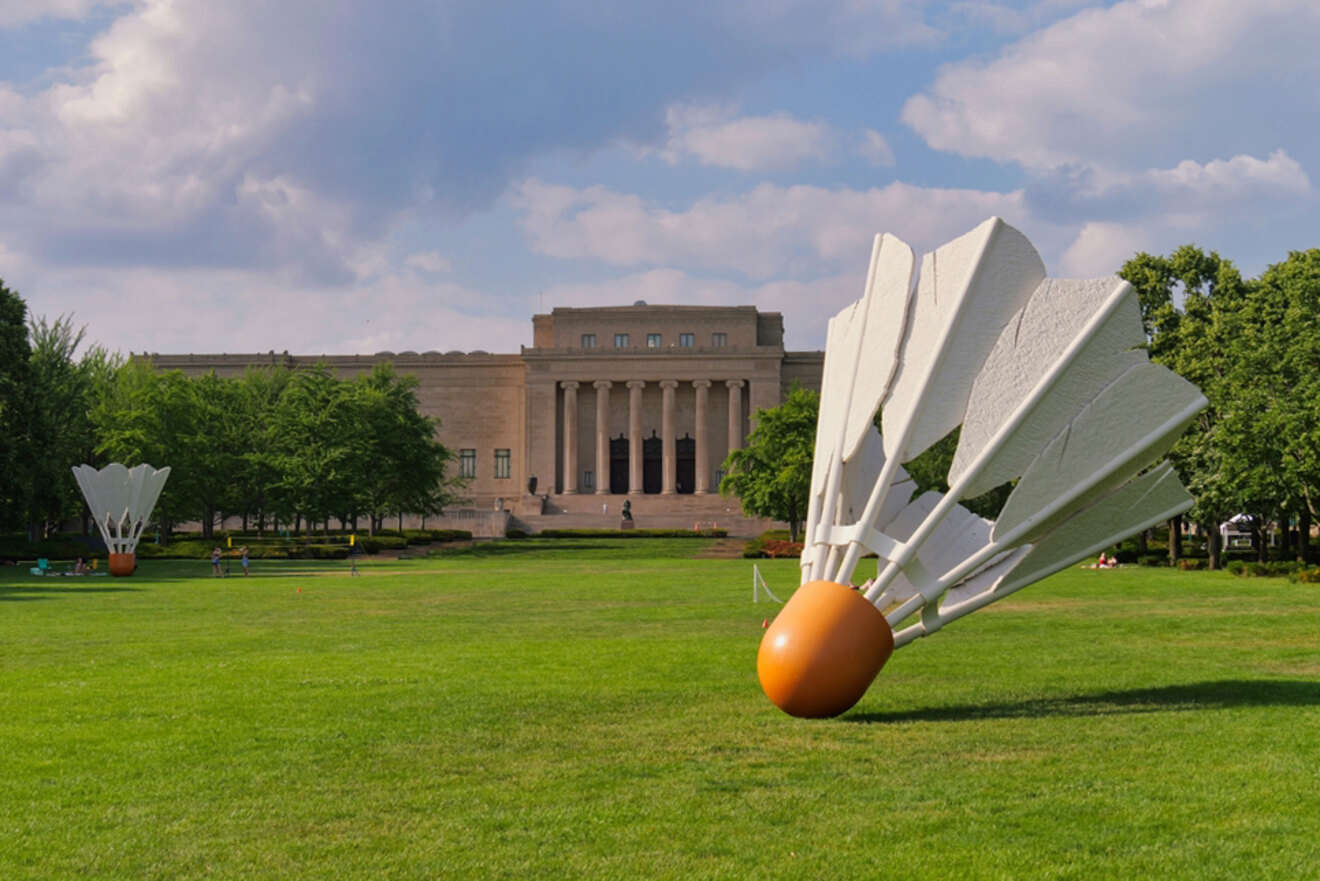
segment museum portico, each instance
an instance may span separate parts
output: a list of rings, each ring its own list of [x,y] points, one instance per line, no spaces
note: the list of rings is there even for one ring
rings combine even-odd
[[[585,497],[648,496],[647,510],[664,510],[667,499],[715,494],[726,454],[742,445],[757,410],[777,405],[793,382],[819,389],[823,353],[784,351],[781,314],[759,312],[753,307],[652,306],[640,302],[629,307],[559,308],[533,317],[533,342],[516,354],[381,352],[374,355],[298,356],[277,353],[237,355],[149,355],[158,368],[236,376],[249,367],[277,364],[298,368],[322,361],[344,377],[370,370],[378,362],[392,362],[400,373],[416,375],[421,411],[440,420],[436,436],[455,453],[473,507],[487,509],[501,501],[515,512],[536,514],[546,498],[568,500]]]

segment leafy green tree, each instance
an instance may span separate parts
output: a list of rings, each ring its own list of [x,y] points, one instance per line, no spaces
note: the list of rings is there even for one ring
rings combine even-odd
[[[814,443],[819,405],[819,394],[795,385],[779,407],[757,410],[756,426],[749,434],[742,449],[732,451],[723,464],[725,475],[719,487],[721,495],[736,495],[740,500],[743,511],[754,516],[777,519],[789,523],[792,540],[797,541],[808,508]]]
[[[962,427],[958,427],[910,461],[904,464],[904,468],[916,485],[914,497],[931,490],[945,494],[949,489],[947,477],[955,456]],[[1009,481],[975,498],[965,499],[959,502],[970,511],[988,519],[997,518],[1017,481]],[[875,425],[880,426],[881,414],[877,413]]]
[[[195,518],[197,514],[193,473],[197,467],[189,443],[195,432],[196,407],[188,379],[180,371],[158,372],[147,360],[130,359],[114,371],[113,377],[105,385],[92,409],[92,418],[99,442],[95,451],[107,460],[131,465],[149,463],[156,467],[171,466],[171,475],[156,505],[156,516],[167,535],[173,523]]]
[[[29,507],[32,470],[31,437],[32,399],[30,351],[26,321],[26,304],[17,293],[8,289],[0,280],[0,530],[20,526]]]
[[[1150,356],[1199,386],[1210,402],[1168,454],[1197,503],[1190,514],[1208,536],[1212,567],[1219,566],[1218,525],[1236,512],[1253,509],[1251,495],[1263,492],[1263,487],[1247,479],[1246,462],[1259,460],[1259,452],[1232,451],[1223,443],[1231,427],[1221,424],[1234,405],[1234,387],[1230,379],[1240,350],[1241,311],[1251,289],[1230,261],[1187,244],[1166,257],[1140,253],[1126,263],[1118,273],[1137,290],[1150,343]],[[1170,522],[1170,557],[1176,560],[1180,552],[1181,517]]]
[[[275,510],[275,488],[279,476],[266,433],[291,374],[287,367],[251,368],[235,382],[234,417],[235,448],[239,459],[235,483],[238,511],[242,514],[244,530],[248,528],[250,517],[255,517],[258,531],[263,534],[269,517]]]
[[[1315,416],[1320,410],[1320,334],[1316,327],[1316,315],[1320,313],[1320,249],[1291,252],[1286,260],[1266,268],[1243,307],[1237,328],[1238,356],[1231,379],[1234,419],[1226,419],[1225,445],[1240,463],[1254,465],[1251,484],[1261,505],[1247,509],[1262,521],[1277,518],[1284,527],[1296,512],[1299,528],[1298,559],[1307,560],[1307,539],[1320,491],[1320,424]]]
[[[273,411],[266,438],[277,480],[274,488],[277,508],[283,520],[295,522],[321,522],[354,507],[353,502],[363,491],[363,458],[354,441],[365,432],[362,415],[345,383],[336,379],[324,364],[293,372]]]
[[[71,316],[62,316],[50,323],[43,316],[31,320],[32,442],[32,464],[29,521],[44,533],[85,511],[85,506],[70,470],[79,463],[100,464],[96,454],[97,438],[90,412],[101,388],[108,382],[120,359],[97,345],[76,356],[85,338],[85,328],[74,328]],[[84,516],[84,533],[89,524]]]
[[[399,376],[391,365],[383,364],[355,380],[353,387],[364,431],[356,438],[357,454],[363,472],[359,483],[364,489],[361,497],[371,518],[373,532],[382,515],[411,513],[426,514],[438,512],[454,501],[462,483],[446,477],[446,468],[453,454],[435,439],[436,421],[421,415],[416,397],[417,379],[410,376]]]
[[[176,390],[180,396],[175,410],[180,421],[178,428],[179,447],[174,453],[179,478],[176,487],[188,516],[201,522],[203,538],[212,538],[217,516],[239,507],[239,484],[244,444],[250,440],[242,434],[243,421],[238,412],[240,399],[238,382],[220,379],[213,373],[191,378]]]

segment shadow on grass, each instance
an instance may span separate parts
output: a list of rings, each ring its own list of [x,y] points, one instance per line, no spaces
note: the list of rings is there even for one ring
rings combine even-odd
[[[1100,716],[1139,713],[1172,712],[1256,706],[1320,706],[1320,683],[1296,680],[1219,680],[1215,681],[1018,702],[936,707],[903,711],[858,713],[844,717],[844,721],[859,723],[888,723],[910,721],[964,721],[1000,718],[1033,718],[1075,716]]]
[[[124,586],[55,586],[44,584],[8,584],[0,586],[0,602],[22,602],[58,598],[62,595],[79,594],[94,594],[128,592],[137,592],[139,588]]]

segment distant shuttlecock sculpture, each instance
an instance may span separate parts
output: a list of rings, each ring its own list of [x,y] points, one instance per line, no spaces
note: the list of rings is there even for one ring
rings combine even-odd
[[[122,464],[113,463],[99,470],[85,464],[72,468],[76,479],[109,552],[109,567],[112,574],[118,576],[130,575],[135,570],[135,548],[170,472],[169,466],[158,470],[144,463],[131,469]]]
[[[893,650],[1193,506],[1193,501],[1162,456],[1207,402],[1196,387],[1147,358],[1139,304],[1132,286],[1115,277],[1083,280],[1046,278],[1043,263],[1025,235],[995,217],[925,256],[914,286],[914,252],[894,235],[877,235],[863,297],[829,321],[800,587],[767,630],[757,658],[761,687],[778,707],[798,717],[834,716],[856,704]],[[901,465],[962,426],[945,493],[928,492],[913,498],[914,484]],[[996,521],[985,520],[957,503],[1016,480]],[[852,587],[859,559],[869,551],[879,556],[875,576]]]

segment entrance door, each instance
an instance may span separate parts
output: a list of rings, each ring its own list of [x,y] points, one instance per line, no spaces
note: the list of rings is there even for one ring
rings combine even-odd
[[[629,440],[622,434],[617,438],[610,440],[610,489],[612,494],[623,494],[628,491],[629,471]]]
[[[652,436],[643,440],[643,491],[647,494],[657,494],[661,492],[662,486],[662,440],[658,438],[654,429]]]
[[[676,440],[676,491],[681,494],[690,494],[694,492],[695,486],[695,440],[686,434],[681,438]]]

